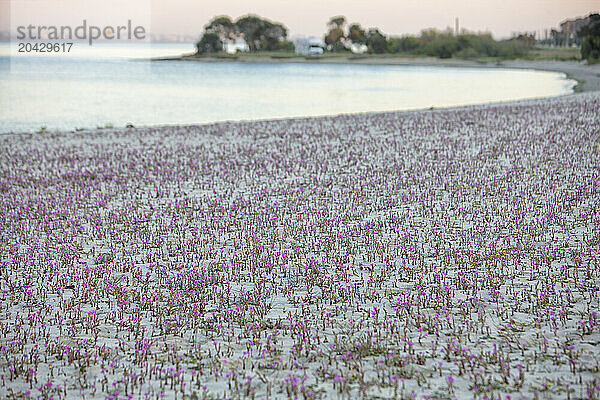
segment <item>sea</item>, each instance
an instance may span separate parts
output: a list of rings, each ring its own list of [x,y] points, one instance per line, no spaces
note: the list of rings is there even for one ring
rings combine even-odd
[[[95,44],[75,43],[69,53],[19,53],[8,43],[0,43],[0,133],[11,133],[45,131],[68,131],[109,127],[199,124],[221,121],[251,120],[447,107],[571,94],[576,83],[561,73],[497,68],[307,63],[267,63],[152,61],[152,57],[168,57],[193,52],[193,43],[144,43]]]

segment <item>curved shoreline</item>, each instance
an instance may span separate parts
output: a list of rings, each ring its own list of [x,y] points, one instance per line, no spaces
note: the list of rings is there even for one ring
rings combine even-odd
[[[567,78],[576,80],[578,83],[574,89],[575,92],[600,91],[600,64],[588,65],[582,62],[572,61],[530,60],[509,60],[498,62],[483,63],[475,61],[455,59],[441,59],[429,57],[417,58],[391,57],[359,57],[355,58],[347,57],[307,58],[300,57],[278,58],[264,56],[242,56],[229,58],[223,57],[207,57],[182,56],[176,57],[156,58],[152,61],[176,61],[199,62],[231,62],[259,64],[264,63],[271,64],[294,63],[366,65],[428,66],[437,67],[476,68],[496,68],[527,69],[551,72],[560,72],[566,74]]]
[[[517,69],[533,69],[541,71],[558,72],[566,73],[567,78],[576,80],[579,83],[574,87],[575,92],[585,92],[600,91],[600,64],[588,65],[580,62],[570,61],[540,61],[512,60],[502,63],[502,67]]]
[[[370,57],[351,59],[346,57],[314,59],[307,59],[298,57],[290,58],[252,57],[225,58],[180,56],[169,58],[152,59],[152,61],[171,61],[204,62],[212,63],[217,62],[233,62],[255,64],[308,63],[320,64],[369,65],[386,65],[461,68],[490,68],[532,70],[565,74],[566,78],[577,82],[573,89],[575,93],[600,91],[600,64],[590,65],[575,61],[511,60],[494,63],[480,63],[473,61],[451,59],[447,60],[432,58],[402,58]],[[206,125],[217,123],[227,123],[305,118],[317,118],[331,115],[376,114],[382,112],[411,112],[424,110],[428,108],[418,108],[416,109],[399,109],[383,111],[358,111],[316,115],[271,117],[265,118],[217,120],[208,122],[164,124],[136,124],[136,128],[160,128],[170,126]],[[515,99],[504,101],[496,101],[489,103],[482,103],[444,107],[435,107],[436,109],[459,108],[504,103],[509,104],[533,99]],[[0,136],[20,134],[35,134],[33,131],[0,132]],[[565,94],[538,97],[550,99],[565,96]],[[85,127],[82,131],[97,131],[99,128]],[[114,130],[124,130],[125,128],[115,127]]]

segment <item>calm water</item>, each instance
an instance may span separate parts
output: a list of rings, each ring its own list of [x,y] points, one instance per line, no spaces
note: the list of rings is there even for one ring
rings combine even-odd
[[[0,48],[0,133],[37,130],[44,125],[51,130],[72,130],[76,128],[93,128],[110,124],[118,127],[130,123],[140,125],[200,123],[227,120],[257,119],[373,111],[399,110],[460,105],[557,95],[571,93],[574,82],[557,73],[505,69],[307,64],[258,64],[179,62],[148,62],[140,59],[149,55],[177,54],[191,50],[191,46],[154,46],[150,49],[125,47],[106,49],[95,47],[71,56],[26,56],[10,57],[6,45]]]

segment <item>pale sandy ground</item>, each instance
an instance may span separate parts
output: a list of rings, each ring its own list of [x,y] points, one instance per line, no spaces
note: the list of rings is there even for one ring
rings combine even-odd
[[[600,397],[600,114],[599,91],[546,99],[416,112],[393,112],[263,121],[40,134],[2,135],[0,146],[0,398],[130,398],[405,399],[584,399]]]

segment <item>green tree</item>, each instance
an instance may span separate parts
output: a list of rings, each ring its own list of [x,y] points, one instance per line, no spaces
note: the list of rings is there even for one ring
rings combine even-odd
[[[287,28],[281,24],[275,23],[270,22],[265,20],[260,34],[261,47],[263,50],[272,51],[279,50],[285,47],[285,43],[287,36]]]
[[[460,44],[458,39],[451,30],[441,31],[443,32],[432,29],[422,30],[421,38],[425,44],[422,51],[427,55],[442,58],[451,58],[456,52],[460,50]]]
[[[379,30],[375,28],[370,28],[366,35],[366,42],[369,52],[379,54],[388,52],[388,46],[387,39]]]
[[[286,47],[287,29],[283,24],[272,22],[253,15],[249,15],[240,18],[234,23],[237,30],[244,38],[249,47],[250,51],[265,50],[269,51],[278,50]]]
[[[457,40],[453,37],[443,35],[437,38],[433,41],[426,47],[426,51],[428,55],[435,56],[441,58],[451,58],[454,53],[458,51],[458,44]]]
[[[365,44],[366,42],[366,35],[365,30],[357,23],[355,23],[350,25],[348,29],[348,33],[347,37],[354,43],[361,44]]]
[[[342,29],[343,31],[344,26],[346,23],[346,18],[343,16],[335,16],[329,19],[331,20],[328,23],[329,29],[333,28]]]
[[[422,48],[424,44],[422,40],[416,37],[412,36],[405,36],[398,38],[390,38],[388,41],[388,46],[390,51],[394,53],[411,53],[418,54]]]
[[[213,33],[218,35],[220,40],[223,41],[234,38],[237,30],[235,25],[231,19],[227,16],[219,16],[212,19],[204,28],[205,33]]]
[[[589,24],[580,29],[578,33],[578,36],[583,38],[581,53],[582,58],[588,61],[588,63],[594,63],[600,61],[600,14],[591,14]]]
[[[261,18],[251,15],[239,18],[235,23],[238,30],[241,33],[249,47],[250,51],[255,51],[260,49],[261,45],[261,32],[264,27],[264,22]]]
[[[223,44],[218,34],[214,33],[204,33],[200,41],[196,45],[198,54],[204,54],[217,53],[223,50]]]
[[[347,19],[343,16],[336,16],[331,18],[328,24],[329,31],[327,33],[325,37],[325,43],[330,46],[333,51],[342,51],[346,50],[343,44],[344,34],[343,29]]]

